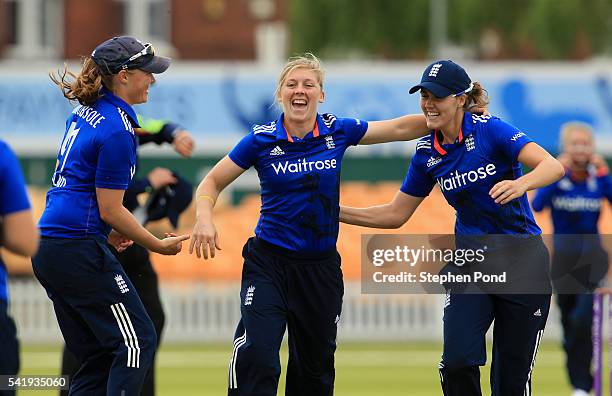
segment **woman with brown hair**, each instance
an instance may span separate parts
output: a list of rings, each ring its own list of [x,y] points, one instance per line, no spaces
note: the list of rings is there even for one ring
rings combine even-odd
[[[58,322],[68,348],[82,364],[72,381],[70,395],[100,395],[139,394],[145,376],[153,359],[156,346],[155,330],[129,278],[107,246],[107,240],[121,250],[133,241],[157,253],[173,255],[181,251],[181,243],[188,235],[178,237],[169,234],[162,241],[148,232],[122,204],[124,193],[135,172],[136,160],[136,140],[134,128],[139,126],[132,105],[147,102],[149,86],[155,81],[153,74],[166,71],[171,59],[156,56],[150,43],[145,44],[132,37],[122,36],[108,40],[96,47],[91,56],[85,58],[82,69],[77,76],[65,70],[60,75],[51,77],[68,100],[80,103],[68,117],[44,211],[39,223],[42,236],[39,250],[32,260],[34,273],[53,302]],[[74,77],[73,81],[66,80],[67,75]]]

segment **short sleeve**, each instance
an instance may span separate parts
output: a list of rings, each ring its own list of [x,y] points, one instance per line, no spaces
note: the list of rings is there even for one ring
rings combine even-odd
[[[409,195],[417,197],[425,197],[429,195],[435,183],[431,177],[425,173],[423,166],[425,164],[419,164],[417,155],[414,155],[404,180],[400,189],[403,192]]]
[[[557,182],[552,184],[544,187],[537,190],[533,199],[531,203],[533,210],[537,212],[542,211],[546,207],[551,205],[552,199],[557,187]]]
[[[492,140],[494,150],[503,152],[505,155],[513,161],[517,161],[519,153],[524,146],[533,141],[526,134],[515,127],[497,118],[492,118],[485,124],[488,129],[488,133],[487,136]]]
[[[249,133],[248,135],[244,136],[230,152],[228,155],[231,160],[239,166],[245,170],[249,168],[254,165],[257,158],[257,152],[255,139],[253,133]]]
[[[136,145],[134,136],[127,131],[123,130],[110,135],[102,142],[98,156],[95,186],[98,188],[119,189],[126,190],[135,171],[136,161]]]
[[[4,216],[8,214],[24,210],[30,209],[30,203],[28,198],[23,175],[17,158],[12,150],[4,143],[0,141],[0,215]]]
[[[340,119],[342,123],[341,128],[345,133],[347,137],[348,145],[357,145],[361,140],[365,134],[368,128],[368,124],[367,121],[357,119],[353,118],[344,118]]]

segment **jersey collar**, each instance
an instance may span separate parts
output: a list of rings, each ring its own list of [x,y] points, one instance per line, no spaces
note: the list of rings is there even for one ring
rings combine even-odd
[[[322,120],[320,114],[317,114],[315,123],[312,131],[306,134],[302,140],[312,139],[329,134],[331,132]],[[295,139],[293,138],[288,130],[286,130],[284,123],[284,112],[279,117],[276,123],[276,140],[285,140],[293,143]]]
[[[472,114],[465,111],[464,116],[456,142],[454,144],[450,144],[444,145],[453,147],[463,143],[466,137],[470,135],[473,131]],[[436,152],[442,156],[446,155],[449,152],[442,146],[443,136],[440,130],[434,130],[432,133],[433,147]]]
[[[103,100],[110,103],[112,105],[119,108],[125,112],[128,116],[133,126],[139,128],[140,126],[138,122],[137,116],[133,108],[127,103],[122,99],[115,95],[109,90],[105,88],[101,88],[101,92],[103,95],[100,100]]]

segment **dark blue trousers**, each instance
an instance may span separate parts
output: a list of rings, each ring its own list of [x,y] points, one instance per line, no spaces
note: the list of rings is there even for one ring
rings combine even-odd
[[[584,390],[588,392],[591,390],[593,383],[593,377],[591,371],[591,364],[593,347],[592,340],[592,326],[593,294],[581,294],[577,295],[569,294],[558,294],[557,301],[561,314],[561,319],[563,330],[563,347],[566,354],[566,367],[570,382],[573,388]]]
[[[494,322],[492,357],[490,380],[492,396],[531,396],[531,377],[535,362],[538,347],[542,338],[550,306],[551,293],[533,294],[464,294],[451,292],[447,297],[444,312],[444,347],[440,371],[443,392],[445,396],[482,396],[479,368],[487,362],[485,337],[488,329]],[[545,278],[549,267],[548,251],[539,238],[537,242],[511,252],[498,252],[521,265],[539,266],[543,272],[539,275]]]
[[[286,396],[333,396],[335,374],[334,357],[336,346],[337,323],[340,317],[344,289],[339,255],[335,250],[318,255],[292,252],[251,237],[243,249],[244,262],[241,291],[241,318],[235,334],[233,351],[228,374],[229,396],[276,396],[280,372],[279,350],[286,327],[289,334],[289,358],[286,377]]]
[[[46,290],[52,302],[67,347],[83,364],[71,380],[70,395],[139,395],[145,376],[154,358],[156,346],[156,335],[153,325],[128,277],[104,242],[93,239],[73,240],[42,238],[38,252],[32,260],[35,275]]]
[[[16,327],[14,322],[8,314],[8,308],[7,304],[4,300],[0,299],[0,375],[10,375],[14,376],[18,373],[20,364],[19,355],[19,343],[17,338]],[[11,396],[15,395],[15,390],[0,390],[0,396]]]

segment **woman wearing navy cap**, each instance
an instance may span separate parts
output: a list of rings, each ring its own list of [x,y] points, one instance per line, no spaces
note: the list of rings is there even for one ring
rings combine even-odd
[[[82,363],[78,372],[71,380],[71,395],[102,395],[139,394],[145,376],[153,359],[156,343],[155,330],[130,280],[106,244],[106,239],[121,250],[133,241],[155,252],[172,255],[181,251],[181,241],[188,239],[188,235],[167,237],[161,241],[146,230],[122,204],[123,195],[135,172],[136,158],[136,140],[133,129],[139,126],[132,105],[146,102],[150,85],[155,81],[153,74],[166,71],[171,59],[155,56],[152,45],[143,43],[132,37],[120,36],[101,43],[85,61],[78,76],[65,70],[59,75],[50,77],[68,100],[80,103],[68,117],[44,211],[39,223],[42,237],[38,253],[32,260],[34,272],[52,300],[60,328],[67,346]],[[68,82],[67,74],[75,79]]]
[[[456,209],[455,235],[458,247],[473,246],[487,250],[485,265],[502,264],[511,270],[507,276],[511,278],[527,273],[526,283],[516,282],[481,290],[479,294],[464,294],[451,285],[444,309],[444,349],[439,371],[445,396],[481,396],[479,367],[486,363],[485,334],[494,320],[491,380],[492,396],[523,396],[531,394],[531,375],[550,305],[550,282],[548,276],[548,253],[540,237],[541,232],[532,215],[525,192],[554,182],[564,175],[561,164],[519,130],[496,117],[472,114],[467,110],[474,104],[484,105],[488,100],[480,84],[472,81],[462,67],[451,61],[443,60],[431,64],[425,70],[420,84],[413,87],[410,92],[421,91],[420,105],[431,133],[420,140],[401,189],[390,203],[366,208],[340,207],[340,222],[376,228],[398,228],[406,222],[437,182],[447,201]],[[462,270],[451,263],[445,269],[452,272]],[[521,163],[534,170],[522,175]],[[515,294],[502,293],[506,286]]]
[[[426,124],[422,115],[409,115],[391,120],[371,122],[317,113],[318,104],[324,102],[323,70],[318,59],[312,53],[289,60],[280,74],[275,96],[283,111],[278,119],[264,125],[255,125],[236,147],[209,172],[197,189],[196,221],[189,250],[204,258],[213,257],[220,248],[219,239],[213,220],[213,208],[220,192],[247,169],[254,165],[261,183],[262,208],[254,237],[249,239],[243,249],[244,262],[241,292],[241,320],[237,327],[228,375],[229,395],[276,395],[280,372],[279,349],[286,327],[289,333],[289,356],[285,395],[324,396],[333,394],[335,374],[334,363],[337,327],[341,312],[343,285],[340,258],[337,251],[340,169],[342,157],[349,146],[413,139],[426,133]]]

